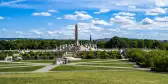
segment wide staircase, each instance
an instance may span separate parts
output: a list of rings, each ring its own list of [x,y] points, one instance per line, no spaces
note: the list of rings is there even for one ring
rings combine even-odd
[[[75,58],[75,52],[64,52],[67,54],[64,54],[64,57],[71,61],[76,60],[81,60],[81,58]]]
[[[69,57],[74,57],[74,52],[66,52],[66,55],[64,56]]]

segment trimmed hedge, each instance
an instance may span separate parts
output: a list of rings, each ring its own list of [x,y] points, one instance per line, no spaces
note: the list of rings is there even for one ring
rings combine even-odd
[[[146,67],[151,68],[152,71],[164,72],[168,72],[168,51],[162,50],[158,50],[146,51],[139,49],[129,49],[127,52],[127,59],[128,57],[130,61],[134,62],[141,67]]]
[[[63,52],[31,52],[33,51],[27,53],[21,54],[19,55],[25,60],[33,60],[46,59],[51,60],[49,59],[54,59],[56,57],[63,57],[61,56],[65,53]]]
[[[61,56],[65,53],[63,52],[37,52],[29,51],[31,52],[22,53],[18,54],[20,55],[21,58],[22,56],[22,59],[27,60],[32,60],[45,59],[54,59],[56,57],[63,57]],[[1,51],[0,54],[0,60],[4,60],[8,54],[8,56],[14,56],[12,55],[20,52],[5,51]]]
[[[95,58],[104,59],[121,59],[122,58],[120,53],[117,51],[111,51],[107,52],[105,51],[97,51],[95,52],[91,51],[85,51],[81,52],[78,52],[78,57],[80,57],[84,59],[97,59]]]

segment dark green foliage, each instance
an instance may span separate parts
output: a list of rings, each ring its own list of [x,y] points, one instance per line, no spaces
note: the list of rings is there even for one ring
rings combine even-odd
[[[48,60],[53,59],[56,57],[62,57],[62,56],[64,52],[37,52],[29,51],[31,52],[21,53],[18,55],[20,56],[25,60],[35,60],[44,59]],[[6,56],[13,56],[13,54],[19,53],[17,52],[5,51],[1,51],[0,54],[0,60],[4,60]]]
[[[102,53],[101,51],[101,55],[100,58],[103,59],[108,59],[109,58],[109,54],[105,51],[103,51]]]
[[[103,59],[121,59],[121,54],[117,51],[110,51],[112,52],[106,51],[98,51],[94,52],[90,51],[89,52],[85,51],[81,52],[78,52],[78,55],[81,55],[77,57],[80,57],[84,59],[96,59],[94,58]]]
[[[112,51],[108,54],[110,55],[109,58],[116,59],[121,59],[122,58],[120,53],[116,51]]]
[[[137,49],[130,49],[129,51],[128,49],[127,56],[128,57],[130,61],[136,62],[139,66],[144,67],[149,67],[152,69],[150,70],[159,71],[163,71],[168,72],[168,51],[162,50],[153,50],[148,52],[143,50]]]
[[[147,39],[141,40],[143,39],[133,39],[121,38],[114,36],[116,37],[113,37],[110,41],[104,42],[100,41],[99,43],[98,41],[98,46],[99,48],[103,48],[103,47],[100,46],[104,46],[104,48],[150,48],[149,49],[153,48],[151,49],[157,49],[155,48],[159,49],[166,50],[164,49],[168,50],[168,42],[164,41],[151,40]]]
[[[14,53],[18,53],[17,52],[5,51],[1,51],[0,54],[0,60],[4,60],[7,56],[13,56]]]
[[[87,53],[86,59],[93,59],[94,57],[94,53],[91,51]]]
[[[83,52],[80,54],[81,58],[85,59],[86,57],[86,52]]]
[[[97,44],[98,47],[100,48],[104,48],[105,46],[104,47],[105,43],[103,41],[99,41]]]
[[[72,40],[50,40],[44,39],[46,40],[40,40],[26,39],[19,39],[17,40],[10,40],[6,41],[4,40],[0,40],[0,50],[8,50],[13,49],[11,50],[22,49],[54,49],[60,45],[65,44],[71,44],[75,42]],[[80,43],[85,44],[85,43],[89,43],[89,41],[85,40],[81,40]]]

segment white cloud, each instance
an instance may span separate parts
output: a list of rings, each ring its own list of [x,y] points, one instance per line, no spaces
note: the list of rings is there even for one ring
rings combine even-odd
[[[31,15],[36,16],[53,16],[48,12],[42,12],[38,13],[34,13]]]
[[[47,31],[48,34],[53,37],[55,36],[59,36],[57,35],[61,34],[61,32],[55,31]]]
[[[61,17],[57,17],[56,19],[63,19]]]
[[[110,25],[108,23],[103,20],[92,20],[92,24],[97,25]]]
[[[23,32],[21,31],[16,31],[17,34],[23,34]]]
[[[120,12],[118,13],[114,13],[113,15],[126,16],[135,16],[137,14],[134,13],[124,12]]]
[[[116,32],[120,32],[122,31],[118,28],[109,28],[108,31]]]
[[[20,4],[20,2],[23,2],[27,0],[12,0],[5,2],[1,0],[0,6],[10,7],[21,8],[32,8],[28,5],[26,4]]]
[[[165,14],[166,13],[166,9],[160,8],[156,8],[152,9],[148,9],[150,10],[146,11],[146,15],[154,15]]]
[[[120,6],[127,6],[129,4],[125,3],[118,3],[115,5]]]
[[[76,15],[72,15],[68,14],[69,15],[64,15],[65,20],[66,19],[77,20],[77,16]]]
[[[118,15],[113,18],[110,18],[110,22],[113,23],[118,23],[122,25],[124,25],[135,24],[136,21],[134,19],[136,18],[127,16],[120,16]]]
[[[145,25],[152,24],[155,22],[149,18],[146,18],[142,20],[141,23]]]
[[[0,20],[3,20],[5,18],[1,16],[0,15]]]
[[[92,24],[86,23],[78,23],[79,27],[79,29],[82,33],[85,29],[86,30],[99,31],[104,30],[104,28],[101,28]]]
[[[59,12],[57,10],[51,9],[49,10],[47,11],[49,12]]]
[[[75,14],[74,15],[68,14],[69,15],[64,15],[65,20],[66,19],[77,20],[88,20],[94,18],[88,14],[86,13],[88,12],[82,11],[75,11]]]
[[[154,20],[158,22],[168,22],[168,17],[166,16],[164,17],[156,17]]]
[[[14,33],[21,35],[30,35],[30,33],[26,33],[22,31],[17,31]]]
[[[51,26],[55,23],[48,23],[49,26]]]
[[[94,12],[94,14],[98,14],[110,12],[112,10],[108,9],[100,9],[100,11],[98,12]]]
[[[129,8],[136,9],[136,6],[128,6]]]
[[[43,34],[44,33],[37,30],[33,30],[32,32],[39,35]]]
[[[8,29],[2,28],[2,31],[6,31]]]
[[[161,6],[159,7],[163,6],[166,6],[165,1],[166,0],[155,0],[156,6]]]

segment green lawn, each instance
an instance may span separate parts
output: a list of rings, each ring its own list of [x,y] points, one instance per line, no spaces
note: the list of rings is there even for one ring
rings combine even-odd
[[[39,69],[45,66],[31,66],[29,67],[22,67],[8,68],[0,68],[0,72],[19,72],[32,71]]]
[[[55,61],[53,60],[23,60],[19,62],[26,62],[39,63],[53,63]]]
[[[22,63],[17,63],[13,62],[11,63],[7,63],[1,62],[0,64],[0,68],[6,67],[10,67],[21,66],[30,66],[30,64]]]
[[[99,67],[83,66],[59,66],[55,68],[50,71],[70,71],[83,70],[135,70],[132,68],[128,69],[130,68],[126,69],[128,68],[125,69],[113,68]]]
[[[90,63],[89,64],[87,63],[84,63],[80,64],[77,65],[87,65],[100,66],[112,66],[125,67],[133,67],[133,65],[131,64],[118,64],[114,63],[113,65],[113,63],[109,64],[105,64],[101,63],[103,64],[99,64],[93,63],[94,64]]]
[[[0,77],[0,83],[3,84],[167,84],[168,82],[168,74],[156,73],[151,72],[135,71],[98,71],[94,71],[86,72],[83,71],[79,72],[59,72],[45,73],[41,73],[23,74],[1,74]]]
[[[70,63],[83,62],[87,62],[100,61],[108,61],[108,59],[84,59],[80,60],[70,61]]]
[[[33,66],[31,65],[26,65],[20,64],[18,65],[0,65],[0,68],[7,67],[12,67],[25,66]]]
[[[103,61],[89,61],[92,63],[118,63],[127,64],[129,62],[125,60],[124,61],[122,60],[105,60]]]
[[[9,64],[16,65],[20,64],[24,64],[26,63],[21,63],[9,62],[0,62],[0,65],[11,65]]]

